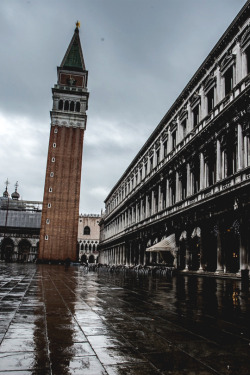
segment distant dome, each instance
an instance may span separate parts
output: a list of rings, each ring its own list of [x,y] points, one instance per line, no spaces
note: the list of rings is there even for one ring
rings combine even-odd
[[[11,196],[13,200],[18,200],[20,198],[20,194],[17,192],[18,184],[18,180],[15,185],[15,192],[12,193]]]
[[[18,200],[20,198],[20,194],[16,191],[12,193],[11,196],[13,200]]]
[[[9,194],[7,190],[7,186],[6,189],[3,193],[3,197],[8,198],[9,196]]]

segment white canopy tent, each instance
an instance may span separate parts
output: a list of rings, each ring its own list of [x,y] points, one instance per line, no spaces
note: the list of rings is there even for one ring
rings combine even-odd
[[[151,252],[166,251],[171,251],[171,253],[177,251],[178,249],[178,247],[176,247],[175,235],[174,233],[172,234],[166,238],[157,243],[150,247],[146,249],[147,252]]]

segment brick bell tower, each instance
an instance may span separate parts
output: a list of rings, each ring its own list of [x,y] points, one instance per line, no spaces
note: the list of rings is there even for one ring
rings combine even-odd
[[[38,259],[46,261],[54,260],[77,259],[77,240],[79,208],[83,141],[87,118],[86,111],[88,108],[88,98],[87,83],[88,73],[86,70],[79,35],[79,22],[77,22],[74,34],[61,64],[57,69],[57,82],[52,90],[53,98],[53,107],[50,113],[51,117],[51,123],[47,162],[42,213]]]

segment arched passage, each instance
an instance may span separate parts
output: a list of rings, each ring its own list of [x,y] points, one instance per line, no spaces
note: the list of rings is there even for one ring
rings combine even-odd
[[[31,246],[30,242],[27,240],[22,240],[19,242],[18,249],[18,261],[23,262],[25,262],[29,260],[29,257]]]
[[[5,238],[2,240],[1,247],[1,260],[6,260],[4,261],[8,262],[12,261],[12,257],[14,252],[14,245],[13,241],[9,238]]]

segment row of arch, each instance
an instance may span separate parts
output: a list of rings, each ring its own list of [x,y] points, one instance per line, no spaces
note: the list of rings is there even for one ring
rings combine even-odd
[[[98,255],[97,255],[82,253],[81,255],[80,253],[79,259],[82,264],[94,264],[98,263]]]
[[[34,262],[37,258],[38,251],[39,245],[39,241],[35,242],[35,247],[29,240],[25,239],[20,239],[19,243],[15,243],[12,239],[8,237],[9,238],[4,238],[0,243],[0,257],[2,261],[10,262],[14,261],[23,262]]]
[[[77,102],[66,100],[61,100],[63,99],[59,100],[58,109],[61,110],[69,111],[74,112],[80,112],[80,103],[78,100]]]
[[[97,251],[98,249],[98,244],[92,243],[80,243],[79,246],[79,250],[80,250],[84,251],[83,250],[92,252],[93,251]]]
[[[101,252],[101,263],[105,263],[113,265],[121,264],[132,265],[152,265],[164,262],[164,264],[175,266],[178,270],[189,271],[227,273],[239,274],[246,265],[249,254],[249,239],[247,240],[245,233],[248,233],[250,228],[250,220],[241,223],[240,219],[229,215],[220,220],[211,219],[202,223],[198,227],[192,226],[188,227],[181,230],[172,228],[170,232],[170,236],[174,235],[175,243],[172,250],[160,251],[145,251],[151,246],[156,244],[169,237],[164,234],[163,228],[157,228],[159,232],[152,235],[143,233],[143,236],[137,236],[126,241],[122,244],[106,249]]]

